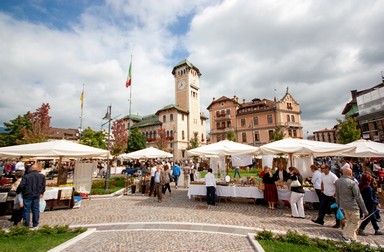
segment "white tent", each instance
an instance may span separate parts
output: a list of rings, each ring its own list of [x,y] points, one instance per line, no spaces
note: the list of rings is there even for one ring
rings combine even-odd
[[[105,150],[84,145],[65,140],[54,141],[30,144],[19,145],[0,148],[0,156],[3,157],[19,156],[28,157],[65,157],[82,158],[86,158],[99,157],[106,158],[109,152]]]
[[[352,151],[357,147],[353,146],[350,146],[339,144],[307,140],[299,139],[287,138],[264,145],[260,147],[261,154],[277,154],[282,153],[291,155],[311,155],[315,157],[326,156],[339,156],[346,152]]]
[[[351,143],[345,144],[348,146],[352,146],[356,147],[356,149],[349,152],[343,154],[342,156],[361,157],[384,157],[384,144],[368,140],[361,139],[355,141]]]
[[[144,149],[129,153],[119,155],[118,158],[127,159],[135,159],[154,158],[172,158],[173,156],[172,154],[158,149],[153,147],[149,147],[149,148]]]
[[[259,148],[253,146],[242,144],[227,140],[224,140],[219,142],[207,145],[193,149],[189,150],[188,153],[189,156],[220,156],[233,155],[256,154],[259,150]]]

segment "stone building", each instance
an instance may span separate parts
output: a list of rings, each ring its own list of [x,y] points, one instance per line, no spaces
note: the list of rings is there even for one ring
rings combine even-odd
[[[175,103],[167,105],[159,109],[153,114],[144,116],[136,115],[129,115],[124,118],[126,128],[138,128],[147,137],[147,147],[155,146],[156,141],[159,129],[164,129],[166,133],[166,138],[168,141],[168,146],[167,150],[174,155],[174,160],[181,160],[187,158],[187,150],[190,140],[196,134],[202,146],[206,144],[206,123],[207,117],[200,110],[200,78],[201,74],[198,68],[186,59],[180,62],[173,68],[172,73],[174,77],[175,97]]]
[[[257,146],[259,146],[270,142],[272,137],[277,129],[281,130],[285,137],[299,138],[303,138],[301,119],[301,112],[299,104],[292,96],[287,88],[285,95],[279,100],[276,99],[272,100],[256,98],[249,102],[244,99],[241,103],[236,96],[230,98],[223,96],[217,99],[213,98],[213,100],[208,107],[210,118],[210,139],[212,143],[226,139],[228,132],[234,132],[237,142]]]
[[[315,131],[314,130],[313,135],[314,139],[313,140],[317,141],[333,143],[338,143],[338,140],[336,134],[336,129],[327,129],[326,127],[326,129]]]

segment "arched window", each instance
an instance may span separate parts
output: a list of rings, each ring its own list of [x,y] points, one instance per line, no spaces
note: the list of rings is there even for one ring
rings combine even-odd
[[[201,137],[201,142],[204,142],[204,134],[202,132]]]
[[[294,122],[295,122],[295,118],[294,115],[291,115],[291,121]]]
[[[184,141],[185,137],[185,133],[183,129],[182,131],[182,138]]]
[[[163,122],[166,122],[166,115],[163,115]]]
[[[170,114],[170,121],[173,121],[173,114]]]
[[[290,115],[286,115],[287,121],[288,122],[290,122]]]
[[[170,131],[170,136],[173,136],[173,130]]]
[[[151,139],[152,137],[152,131],[150,131],[149,136]]]

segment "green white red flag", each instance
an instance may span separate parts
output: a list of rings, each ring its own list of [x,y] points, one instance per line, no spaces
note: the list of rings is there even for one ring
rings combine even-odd
[[[130,87],[131,85],[132,77],[131,73],[132,65],[132,60],[129,67],[128,75],[126,83],[126,88]]]

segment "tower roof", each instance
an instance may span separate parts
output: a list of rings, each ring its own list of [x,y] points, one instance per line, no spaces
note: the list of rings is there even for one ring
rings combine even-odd
[[[188,67],[193,69],[197,72],[200,77],[201,75],[201,74],[198,68],[195,66],[190,62],[189,62],[187,58],[181,61],[177,64],[174,67],[172,71],[173,76],[175,73],[176,68],[178,68],[184,65],[188,66]]]

